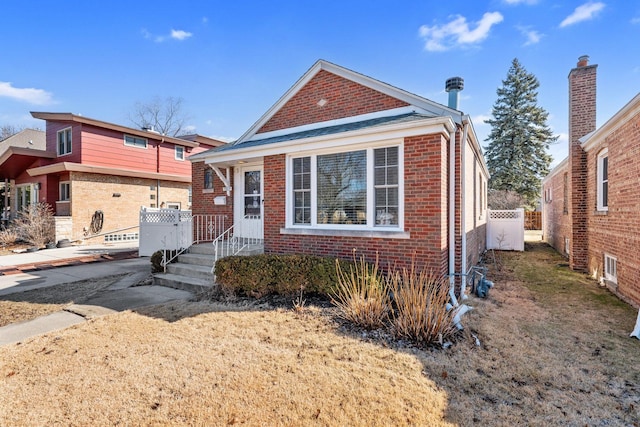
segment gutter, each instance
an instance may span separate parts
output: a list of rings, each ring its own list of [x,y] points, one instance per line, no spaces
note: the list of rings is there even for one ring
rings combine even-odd
[[[466,291],[467,255],[466,222],[466,178],[465,174],[466,170],[466,143],[468,134],[469,122],[469,117],[465,116],[463,119],[463,135],[460,143],[461,151],[461,215],[461,282],[460,299],[463,300],[467,299]]]
[[[453,133],[451,133],[449,149],[449,193],[448,197],[449,205],[449,216],[448,220],[449,240],[449,294],[452,306],[458,306],[458,302],[455,293],[455,208],[455,150],[456,142],[457,126],[454,125]]]

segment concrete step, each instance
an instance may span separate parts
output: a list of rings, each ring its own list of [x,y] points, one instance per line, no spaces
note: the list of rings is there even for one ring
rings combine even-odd
[[[206,265],[188,264],[177,262],[179,263],[172,263],[167,265],[167,273],[194,278],[207,280],[208,279],[213,280],[213,275],[211,271],[212,270],[213,260],[211,260],[211,265]]]
[[[214,259],[213,255],[200,254],[192,253],[186,253],[180,255],[177,259],[178,263],[194,265],[207,266],[210,268],[214,265]]]
[[[189,249],[189,253],[194,254],[210,255],[213,256],[215,252],[215,248],[211,242],[207,243],[204,243],[192,245]]]
[[[207,280],[203,279],[199,279],[168,273],[159,273],[154,275],[152,284],[177,289],[185,290],[196,294],[209,291],[214,287],[213,278]]]

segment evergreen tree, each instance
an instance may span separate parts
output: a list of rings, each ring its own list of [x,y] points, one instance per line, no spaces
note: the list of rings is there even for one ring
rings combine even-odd
[[[547,151],[549,144],[555,142],[557,138],[546,124],[548,113],[537,104],[539,82],[533,74],[527,72],[517,59],[514,58],[506,79],[502,81],[502,87],[497,89],[498,98],[492,109],[493,118],[486,121],[493,128],[485,141],[489,142],[486,153],[487,163],[491,177],[489,184],[490,189],[512,191],[521,195],[529,207],[533,207],[540,196],[541,179],[548,174],[551,158]]]

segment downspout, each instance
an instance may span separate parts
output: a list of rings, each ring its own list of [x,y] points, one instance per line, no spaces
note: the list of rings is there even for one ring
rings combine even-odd
[[[466,222],[466,193],[465,189],[466,185],[465,179],[466,159],[466,144],[468,133],[469,121],[468,116],[462,118],[463,126],[463,135],[460,143],[461,151],[461,164],[460,168],[461,190],[461,282],[460,299],[462,300],[467,299],[466,291],[467,255]]]
[[[454,129],[452,135],[451,133],[449,148],[449,193],[448,197],[449,205],[449,219],[448,223],[449,239],[449,294],[452,306],[458,306],[458,302],[455,293],[455,208],[455,153],[457,126],[454,121]]]

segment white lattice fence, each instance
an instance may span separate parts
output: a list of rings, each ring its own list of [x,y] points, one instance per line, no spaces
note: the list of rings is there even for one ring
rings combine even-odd
[[[172,250],[190,247],[193,243],[193,227],[191,211],[182,211],[175,209],[163,209],[145,208],[143,207],[140,212],[140,219],[139,223],[140,227],[139,252],[139,256],[150,256],[158,250],[164,249],[168,249]]]
[[[487,249],[511,250],[524,251],[524,242],[525,220],[524,209],[517,209],[515,210],[488,210],[487,235]]]

